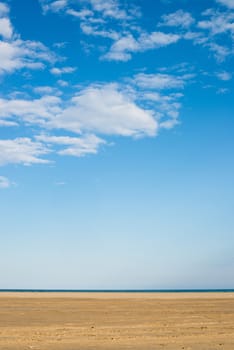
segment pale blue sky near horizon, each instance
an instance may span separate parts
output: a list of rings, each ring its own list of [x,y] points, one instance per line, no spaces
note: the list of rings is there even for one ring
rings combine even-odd
[[[10,0],[0,2],[0,254],[0,288],[60,289],[177,289],[234,288],[234,223],[233,219],[234,199],[234,121],[233,76],[234,0],[195,1],[179,0],[171,1],[75,0],[37,0],[33,2]]]

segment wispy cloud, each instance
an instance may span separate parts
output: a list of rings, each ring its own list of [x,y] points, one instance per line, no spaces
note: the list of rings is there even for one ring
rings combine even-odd
[[[232,34],[234,33],[234,26],[233,22],[234,18],[234,13],[232,12],[228,12],[224,11],[224,12],[217,11],[213,9],[207,9],[202,15],[208,18],[206,19],[198,22],[198,27],[209,31],[212,36],[217,35],[223,33],[227,33],[225,32]]]
[[[7,16],[9,12],[9,7],[6,3],[0,2],[0,17]]]
[[[114,42],[114,43],[111,47],[109,52],[102,56],[102,58],[107,60],[126,61],[130,60],[132,56],[132,53],[137,52],[143,52],[148,50],[157,48],[164,47],[177,42],[180,38],[180,36],[176,34],[166,34],[162,32],[154,32],[150,33],[142,33],[136,40],[132,35],[128,35],[121,38]]]
[[[50,71],[53,75],[57,75],[68,74],[75,72],[77,68],[73,67],[63,67],[57,68],[59,67],[53,67]]]
[[[229,72],[223,71],[221,72],[217,72],[216,74],[217,78],[223,81],[228,81],[232,79],[232,74]]]
[[[218,3],[223,5],[231,9],[234,9],[234,0],[216,0]]]
[[[182,10],[177,10],[176,12],[165,15],[162,16],[162,20],[159,24],[159,26],[179,27],[186,28],[190,27],[195,21],[191,14]]]
[[[0,165],[4,165],[12,163],[15,164],[20,164],[29,165],[37,163],[48,163],[48,160],[42,159],[40,156],[47,154],[50,151],[41,143],[32,141],[30,138],[17,138],[15,139],[10,139],[0,140]]]
[[[10,187],[15,185],[15,183],[11,181],[6,177],[4,176],[0,176],[0,189],[3,189],[10,188]]]
[[[181,75],[161,74],[163,73],[150,74],[140,73],[136,75],[135,75],[134,79],[136,84],[141,87],[144,88],[151,89],[155,89],[159,90],[166,89],[184,88],[185,85],[187,80],[191,79],[194,76],[190,74]]]
[[[36,139],[41,142],[45,143],[48,145],[55,145],[62,146],[62,149],[56,150],[59,155],[73,156],[78,157],[84,156],[88,154],[96,154],[100,145],[107,143],[102,139],[96,136],[91,134],[85,135],[81,137],[60,136],[56,136],[41,134],[43,135],[36,136]]]
[[[49,11],[55,12],[64,11],[66,10],[67,13],[76,17],[83,18],[94,14],[98,14],[105,18],[112,18],[116,20],[124,20],[129,19],[130,15],[120,4],[118,0],[84,0],[76,5],[79,7],[75,6],[74,2],[70,0],[58,0],[56,1],[52,0],[40,0],[41,5],[45,13]]]

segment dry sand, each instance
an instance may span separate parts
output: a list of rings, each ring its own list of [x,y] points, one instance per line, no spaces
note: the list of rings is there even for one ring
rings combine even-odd
[[[159,349],[172,350],[182,349],[207,350],[234,350],[234,293],[151,293],[147,294],[143,293],[45,293],[0,293],[0,350],[9,350],[38,349],[45,350],[77,350],[98,349],[109,350],[114,349],[155,350]]]

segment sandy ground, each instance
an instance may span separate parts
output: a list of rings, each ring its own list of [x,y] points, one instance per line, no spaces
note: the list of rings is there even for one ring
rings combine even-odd
[[[168,293],[133,294],[125,293],[25,293],[0,293],[0,350],[9,350],[38,349],[45,350],[86,350],[90,349],[105,350],[117,349],[152,350],[162,349],[169,350],[185,349],[189,350],[234,350],[234,293],[182,293],[178,294]]]

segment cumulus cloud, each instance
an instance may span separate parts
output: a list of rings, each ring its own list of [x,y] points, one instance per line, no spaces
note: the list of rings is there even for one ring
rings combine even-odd
[[[195,21],[194,19],[189,12],[186,12],[182,10],[179,10],[175,12],[167,15],[163,15],[162,18],[162,22],[158,25],[161,26],[180,27],[187,28],[191,26]]]
[[[36,124],[48,128],[63,129],[78,133],[85,131],[96,132],[102,134],[112,134],[126,136],[155,135],[157,128],[157,124],[153,117],[152,112],[141,108],[132,100],[115,84],[105,84],[98,86],[90,86],[81,90],[80,92],[64,104],[60,98],[55,96],[44,96],[38,99],[31,100],[15,99],[8,100],[4,99],[0,99],[0,118],[7,119],[14,116],[28,123]]]
[[[41,98],[29,99],[12,98],[8,99],[0,99],[0,117],[2,122],[9,123],[16,123],[35,126],[37,131],[32,138],[18,138],[14,140],[2,140],[0,144],[0,164],[15,163],[29,164],[47,162],[40,156],[55,152],[60,155],[67,155],[79,157],[88,154],[96,154],[101,145],[106,144],[103,135],[115,135],[125,137],[155,137],[160,129],[173,127],[177,124],[183,95],[181,91],[189,81],[193,78],[193,74],[167,74],[162,72],[153,74],[139,73],[131,79],[126,79],[124,83],[108,83],[92,84],[85,87],[80,87],[70,98],[59,96],[46,95],[53,91],[47,86],[34,88],[35,92],[42,94]],[[72,137],[70,133],[79,135]],[[59,132],[65,135],[55,135]],[[46,129],[51,134],[45,133]],[[42,131],[39,135],[37,130]]]
[[[157,122],[154,120],[152,112],[141,108],[114,84],[105,84],[107,85],[95,86],[90,86],[82,90],[78,95],[73,97],[68,107],[58,116],[51,123],[55,126],[80,133],[83,130],[103,134],[127,136],[139,136],[143,135],[154,136],[157,130]]]

